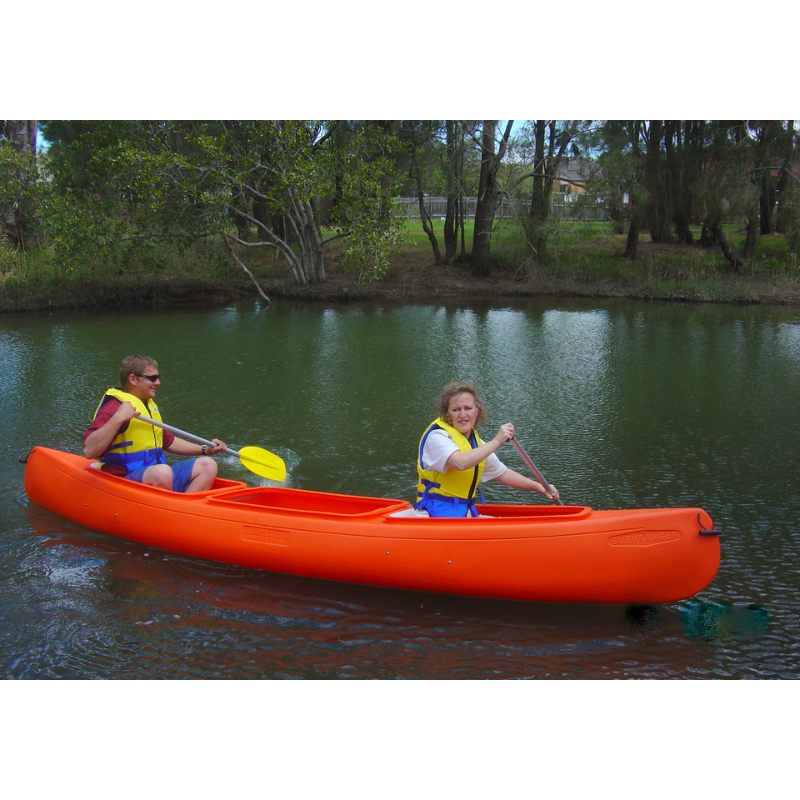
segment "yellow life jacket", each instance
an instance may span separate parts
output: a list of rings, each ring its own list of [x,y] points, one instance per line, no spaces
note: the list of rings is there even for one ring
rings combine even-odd
[[[418,480],[416,508],[424,508],[427,497],[432,495],[450,498],[458,498],[469,507],[474,506],[474,496],[485,467],[485,459],[472,469],[462,471],[451,469],[441,473],[425,468],[422,459],[423,451],[427,437],[436,429],[441,429],[447,432],[461,451],[466,452],[484,444],[473,429],[469,439],[440,417],[430,424],[423,433],[419,443],[417,463]]]
[[[98,459],[105,464],[120,464],[129,472],[145,467],[167,463],[163,453],[163,433],[162,429],[133,417],[125,429],[117,435],[105,453]],[[95,412],[94,417],[111,396],[123,402],[128,401],[133,405],[137,412],[157,421],[161,421],[160,411],[154,401],[150,401],[146,404],[133,395],[115,388],[111,388],[106,391]]]

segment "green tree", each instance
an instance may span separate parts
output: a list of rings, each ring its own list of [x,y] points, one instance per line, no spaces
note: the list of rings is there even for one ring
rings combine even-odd
[[[472,140],[475,130],[475,123],[471,121],[446,120],[445,125],[446,136],[445,141],[445,191],[447,200],[444,230],[445,260],[446,264],[452,264],[456,258],[460,233],[461,255],[465,255],[465,221],[467,212],[466,205],[468,193],[467,173],[468,161],[468,142]]]
[[[630,198],[628,235],[624,257],[636,259],[640,229],[648,230],[652,241],[694,243],[689,223],[699,220],[703,225],[702,244],[718,244],[734,270],[741,270],[754,255],[760,220],[762,225],[774,204],[765,188],[766,174],[772,174],[770,146],[779,139],[777,132],[783,127],[742,121],[720,121],[632,120],[605,122],[599,129],[600,162],[610,177],[626,188]],[[743,256],[736,252],[724,234],[723,223],[730,220],[743,222],[747,233]]]
[[[435,264],[452,264],[457,256],[460,233],[462,256],[465,250],[464,225],[466,214],[466,200],[470,187],[471,152],[473,148],[476,123],[468,121],[410,121],[402,121],[398,132],[403,148],[402,166],[410,181],[409,191],[413,192],[417,199],[422,227],[430,242]],[[428,195],[444,195],[446,199],[443,240],[444,250],[443,256],[426,204]]]
[[[241,255],[245,248],[271,248],[279,251],[295,281],[302,284],[324,281],[326,273],[324,246],[334,238],[346,237],[346,261],[366,279],[380,275],[387,267],[386,253],[392,241],[391,184],[385,177],[391,172],[387,155],[393,145],[392,138],[366,124],[351,130],[338,148],[331,147],[338,122],[272,121],[190,121],[48,122],[46,136],[51,142],[53,173],[62,197],[69,191],[83,214],[83,231],[103,232],[103,245],[163,236],[184,238],[215,237],[227,242],[231,258],[253,278]],[[330,220],[334,233],[324,238],[320,221],[320,201],[325,198],[337,200]]]
[[[527,211],[520,218],[527,242],[534,259],[541,264],[547,259],[548,223],[551,213],[551,202],[554,183],[559,176],[559,169],[569,151],[576,156],[581,152],[577,139],[584,133],[587,127],[583,121],[531,120],[524,125],[521,135],[514,145],[516,158],[523,172],[511,181],[510,192],[530,179],[531,185],[528,196]]]
[[[425,121],[403,120],[399,132],[405,158],[402,160],[407,163],[407,173],[417,200],[421,224],[431,246],[435,265],[440,265],[444,262],[429,212],[426,206],[425,199],[433,182],[437,164],[437,152],[443,130],[442,121]]]
[[[0,120],[0,238],[15,248],[25,249],[35,223],[35,216],[37,173],[36,155],[38,126],[35,120]]]

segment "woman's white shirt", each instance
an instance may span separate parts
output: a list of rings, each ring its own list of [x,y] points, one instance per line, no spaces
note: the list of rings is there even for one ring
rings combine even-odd
[[[447,432],[442,429],[435,429],[427,436],[423,450],[422,458],[423,464],[426,469],[442,473],[446,471],[446,462],[454,452],[459,452],[459,448]],[[496,478],[505,472],[507,468],[499,459],[495,453],[491,453],[485,460],[485,467],[481,479],[481,484]]]

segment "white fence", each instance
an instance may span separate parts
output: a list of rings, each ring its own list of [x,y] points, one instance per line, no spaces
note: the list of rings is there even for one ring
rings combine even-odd
[[[584,195],[554,193],[551,197],[551,217],[557,219],[592,221],[606,221],[611,217],[601,202],[593,200]],[[419,218],[419,200],[415,197],[393,198],[395,209],[395,216],[410,218]],[[521,210],[518,203],[508,201],[498,198],[495,219],[512,219],[520,213],[527,214],[529,204],[522,204]],[[443,219],[446,214],[446,205],[447,201],[445,197],[424,197],[424,205],[430,217]],[[464,198],[466,218],[473,220],[477,203],[477,197]]]

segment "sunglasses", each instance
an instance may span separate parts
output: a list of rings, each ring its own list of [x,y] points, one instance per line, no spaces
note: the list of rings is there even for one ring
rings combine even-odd
[[[160,377],[158,374],[152,375],[140,374],[136,374],[136,377],[143,378],[149,381],[154,383],[156,382],[160,382]]]

